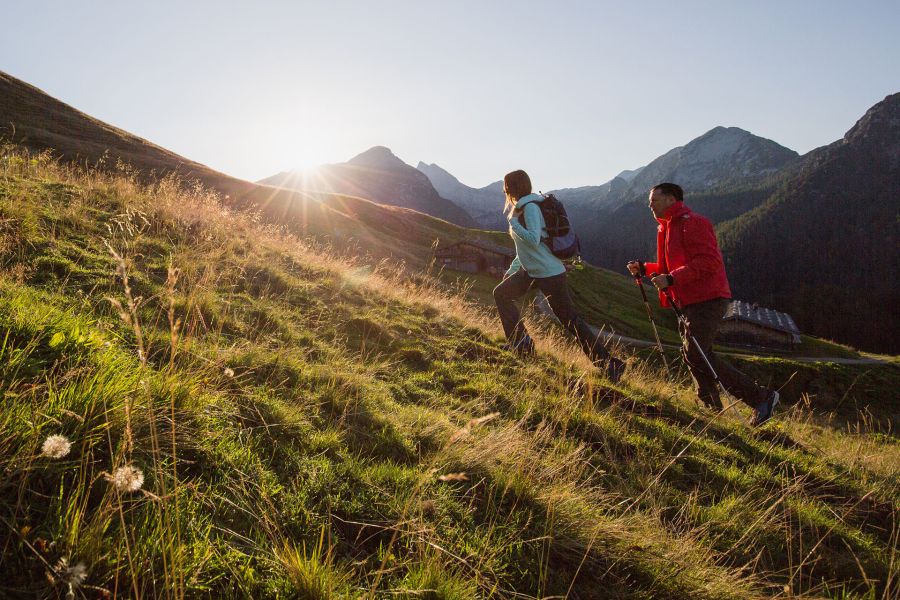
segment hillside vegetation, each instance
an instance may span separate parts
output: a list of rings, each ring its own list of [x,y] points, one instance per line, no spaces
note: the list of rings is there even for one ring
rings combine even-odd
[[[874,106],[838,141],[807,153],[777,186],[770,197],[759,206],[717,227],[734,293],[789,312],[804,332],[845,342],[865,351],[900,353],[900,319],[896,307],[900,301],[900,288],[891,274],[900,269],[900,227],[897,191],[900,187],[900,93],[891,94]]]
[[[146,188],[130,174],[86,173],[7,146],[0,153],[0,384],[4,402],[0,418],[0,596],[12,598],[675,598],[742,599],[768,597],[895,598],[900,590],[897,553],[900,447],[887,419],[857,414],[853,427],[798,402],[760,431],[747,428],[745,409],[736,407],[718,415],[698,412],[688,388],[662,380],[656,369],[634,359],[621,384],[611,385],[546,323],[536,322],[540,353],[526,363],[500,350],[501,334],[491,314],[446,285],[388,262],[366,263],[221,207],[215,194],[167,178]],[[897,364],[884,366],[889,381],[897,381]]]

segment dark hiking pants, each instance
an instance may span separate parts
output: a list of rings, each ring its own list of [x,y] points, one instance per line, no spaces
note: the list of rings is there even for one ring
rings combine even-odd
[[[515,302],[529,291],[534,286],[543,292],[553,312],[566,329],[575,336],[586,355],[597,365],[604,363],[609,358],[609,354],[603,346],[599,335],[595,335],[591,328],[575,311],[567,286],[565,273],[556,276],[544,278],[533,278],[522,268],[504,280],[492,291],[507,340],[514,345],[519,343],[527,333]]]
[[[687,329],[680,323],[679,327],[682,339],[682,353],[697,387],[699,398],[707,405],[716,406],[720,405],[720,394],[714,379],[704,361],[690,337],[691,334],[700,345],[718,375],[720,380],[727,391],[750,407],[755,407],[766,398],[766,390],[757,385],[750,377],[738,370],[729,363],[716,357],[711,350],[717,332],[729,304],[728,299],[715,299],[681,307],[688,323]]]

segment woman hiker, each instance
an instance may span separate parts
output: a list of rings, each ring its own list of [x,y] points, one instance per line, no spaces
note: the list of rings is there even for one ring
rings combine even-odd
[[[510,233],[516,247],[516,256],[501,283],[492,291],[507,340],[504,347],[521,355],[533,354],[534,345],[525,328],[515,301],[523,296],[534,286],[544,293],[553,312],[566,329],[575,336],[585,353],[597,367],[604,368],[609,379],[613,382],[619,381],[626,365],[608,353],[599,336],[576,312],[567,287],[565,266],[542,240],[548,236],[539,204],[545,198],[533,193],[530,179],[525,171],[517,170],[504,176],[505,209]],[[520,215],[524,215],[524,227],[520,221]]]

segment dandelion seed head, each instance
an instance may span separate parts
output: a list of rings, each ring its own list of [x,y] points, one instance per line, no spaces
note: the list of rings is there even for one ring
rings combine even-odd
[[[453,444],[457,441],[466,437],[471,433],[469,427],[464,427],[453,434],[450,438],[448,442],[449,444]]]
[[[225,376],[230,378],[234,377],[235,373],[232,368],[226,367],[224,370],[224,374]]]
[[[69,454],[71,449],[71,443],[69,439],[63,435],[55,434],[47,437],[42,445],[42,455],[52,458],[62,458]]]
[[[126,465],[117,469],[110,475],[106,475],[106,479],[118,490],[122,492],[133,492],[141,489],[144,481],[144,475],[140,469],[131,465]]]
[[[488,422],[500,416],[500,412],[495,412],[484,416],[470,420],[467,426],[470,427],[474,427]]]
[[[465,472],[460,472],[458,473],[451,473],[439,476],[437,479],[442,482],[465,481],[470,480]]]
[[[58,563],[54,568],[54,572],[57,578],[63,583],[76,587],[84,583],[87,577],[87,569],[84,563],[80,562],[74,565],[70,565],[68,558],[64,557],[59,559]]]

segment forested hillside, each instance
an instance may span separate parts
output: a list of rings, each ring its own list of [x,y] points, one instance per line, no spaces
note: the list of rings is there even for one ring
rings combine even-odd
[[[895,276],[900,265],[900,94],[894,94],[870,109],[842,139],[805,156],[800,167],[781,183],[774,194],[756,209],[720,227],[719,234],[734,292],[739,296],[789,311],[803,330],[820,337],[839,340],[862,349],[893,353],[900,353],[900,311],[900,286]]]

